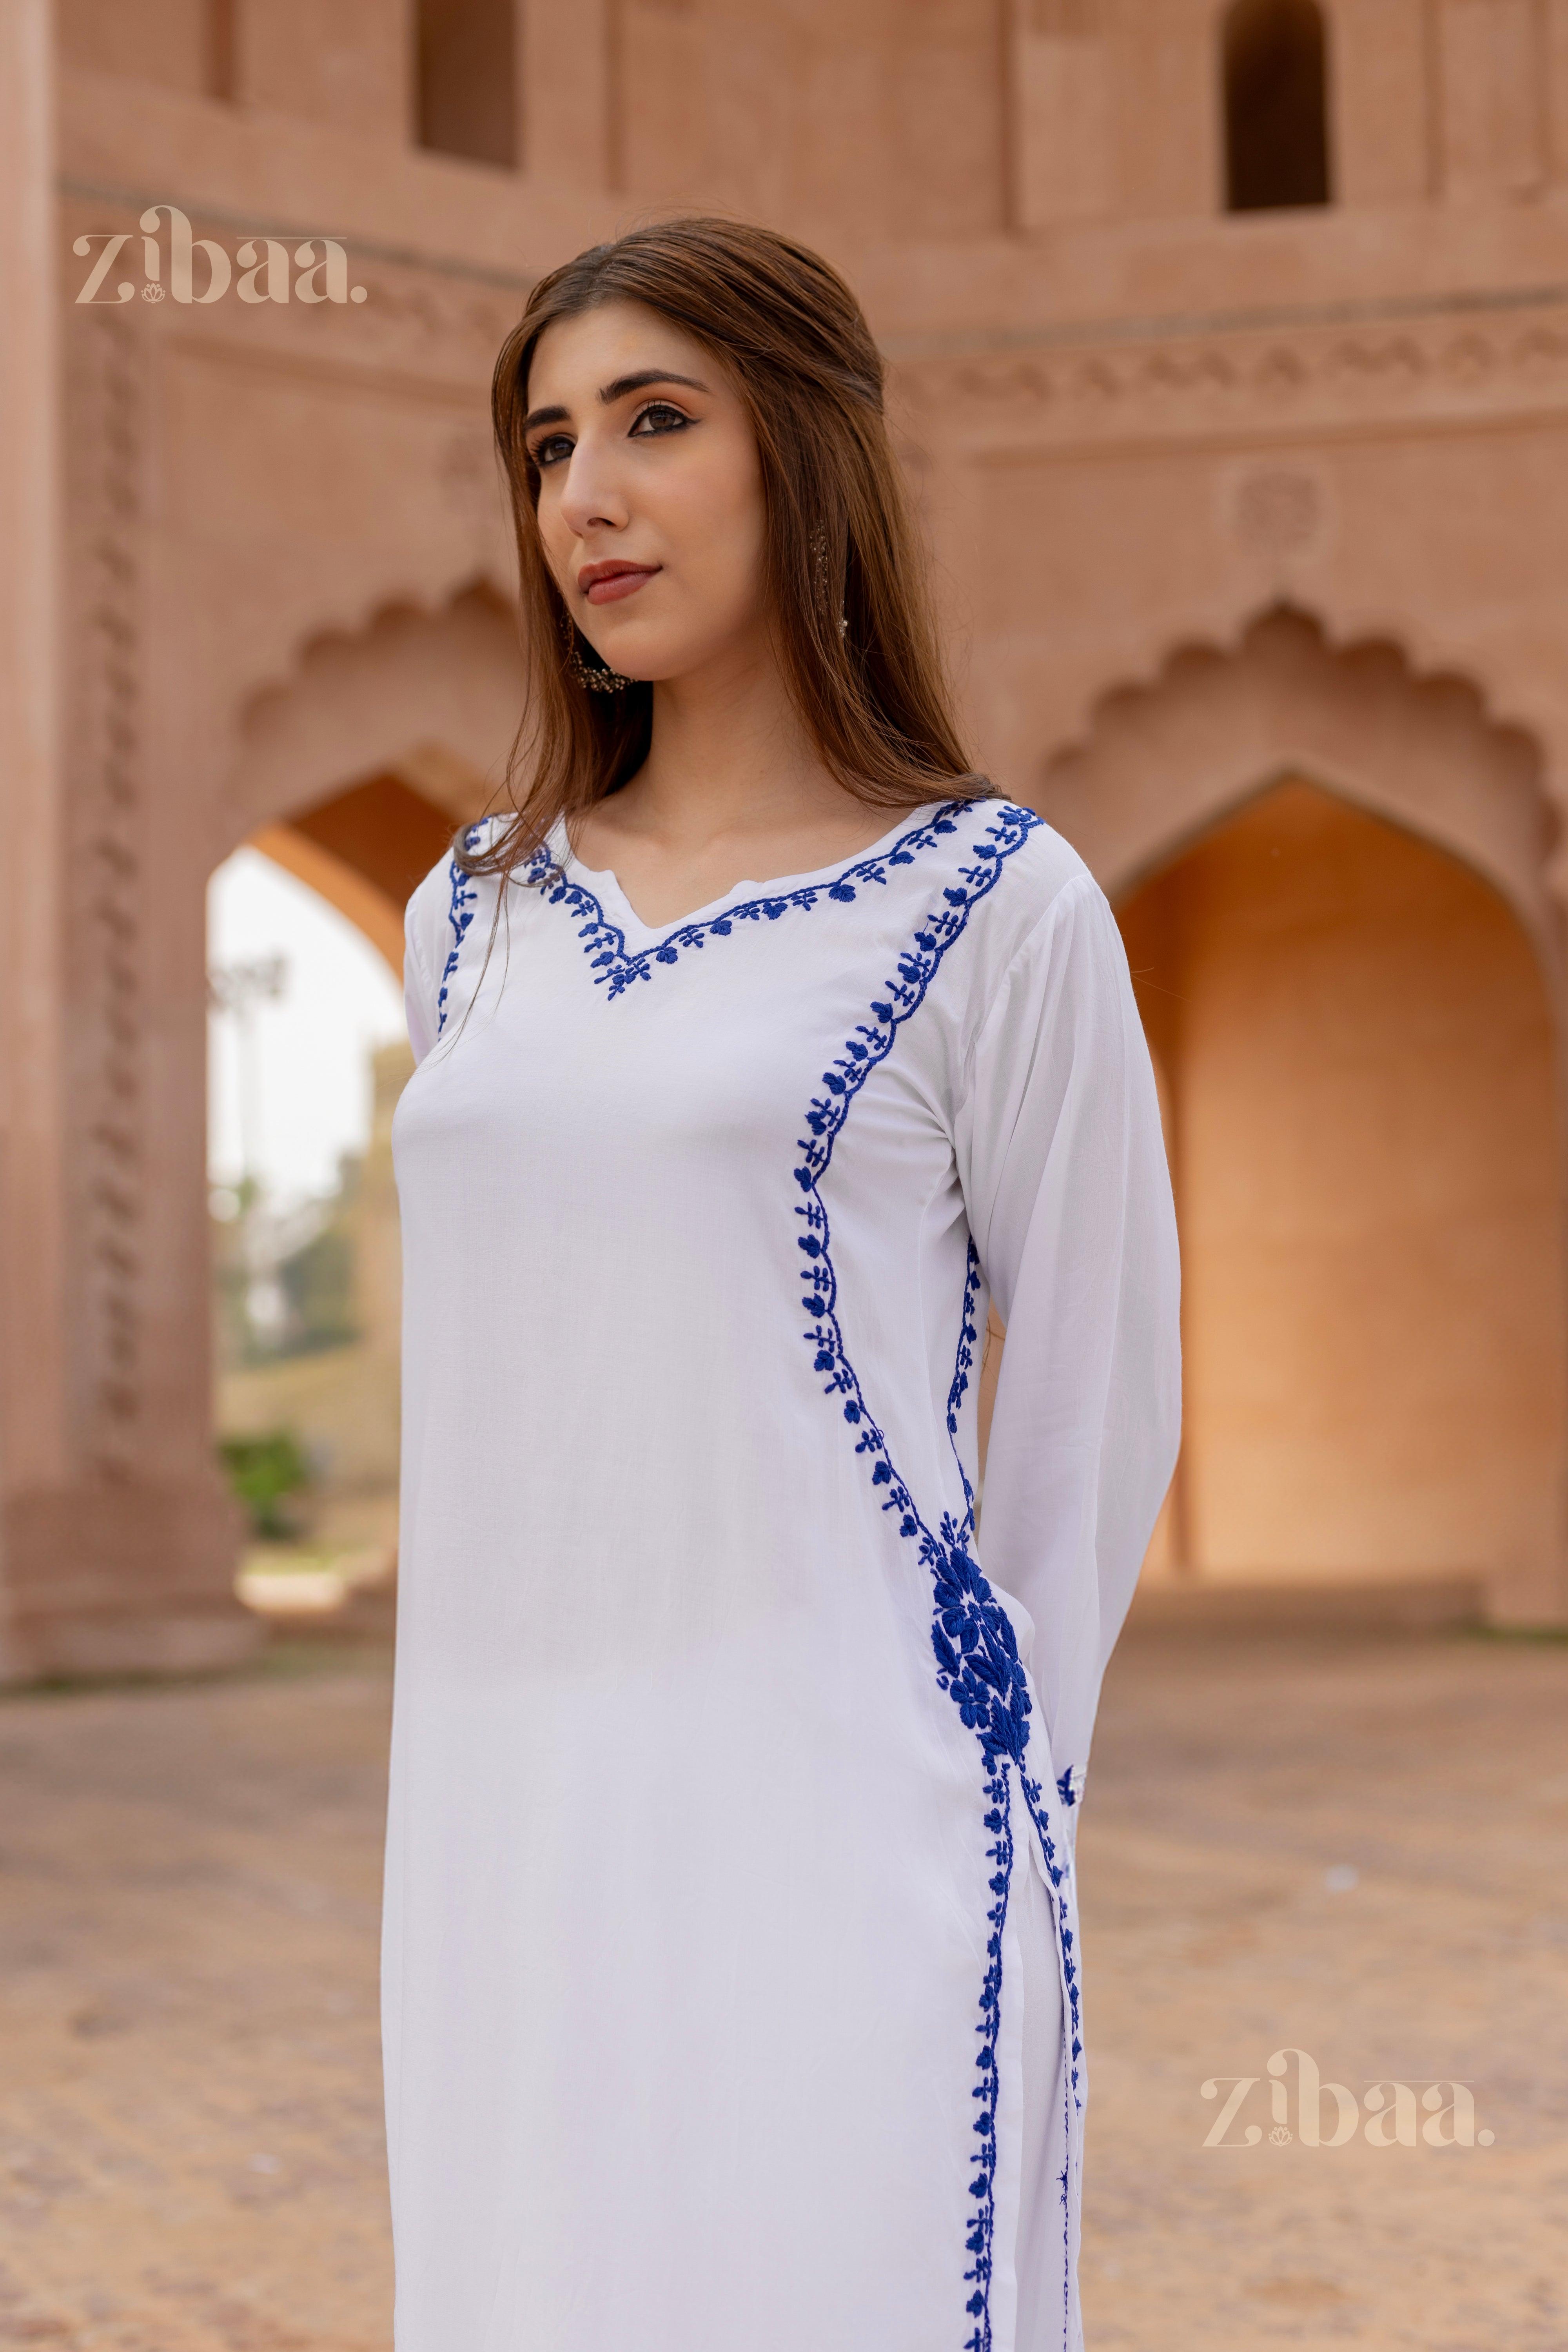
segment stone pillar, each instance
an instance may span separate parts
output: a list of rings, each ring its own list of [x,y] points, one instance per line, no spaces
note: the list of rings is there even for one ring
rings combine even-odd
[[[212,1666],[244,1654],[257,1634],[231,1592],[238,1517],[216,1474],[204,1427],[185,1433],[182,1475],[163,1475],[166,1434],[154,1427],[142,1377],[146,1140],[140,1108],[145,990],[139,986],[135,908],[143,892],[136,754],[135,492],[122,453],[125,349],[138,340],[114,311],[98,313],[92,347],[103,356],[100,448],[87,447],[81,462],[116,478],[109,502],[85,514],[69,565],[61,468],[62,269],[54,185],[51,14],[46,0],[11,0],[0,13],[0,1678]],[[62,676],[68,608],[90,678]]]
[[[59,625],[57,332],[54,311],[51,25],[46,0],[14,0],[0,15],[0,1678],[26,1672],[30,1662],[23,1616],[16,1500],[26,1489],[62,1484],[68,1458],[64,1343],[64,1244],[59,931],[61,874],[58,653]]]

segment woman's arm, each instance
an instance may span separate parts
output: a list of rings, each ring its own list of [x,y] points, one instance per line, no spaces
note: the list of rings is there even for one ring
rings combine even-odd
[[[973,1236],[1006,1338],[988,1443],[979,1550],[985,1575],[1026,1609],[1036,1627],[1029,1661],[1057,1776],[1071,1803],[1081,1786],[1104,1668],[1121,1626],[1176,1456],[1181,1403],[1177,1242],[1154,1081],[1119,932],[1099,886],[1081,869],[1063,885],[997,987],[969,1057],[958,1129],[959,1160]]]

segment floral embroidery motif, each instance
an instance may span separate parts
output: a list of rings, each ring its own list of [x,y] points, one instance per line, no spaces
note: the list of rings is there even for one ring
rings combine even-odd
[[[478,887],[453,858],[449,866],[450,890],[448,921],[454,939],[446,959],[437,1000],[437,1039],[443,1034],[447,1014],[450,982],[457,971],[463,940],[470,925],[479,897]],[[481,826],[469,826],[464,836],[464,848],[469,852],[475,847]]]
[[[676,964],[683,950],[701,950],[710,938],[728,938],[741,924],[775,921],[793,907],[810,910],[822,902],[852,903],[862,887],[886,884],[892,871],[909,866],[933,840],[956,832],[955,817],[968,803],[954,801],[940,804],[934,814],[900,836],[889,849],[858,861],[827,881],[805,884],[788,893],[769,893],[679,925],[643,950],[628,954],[624,931],[607,919],[596,896],[563,873],[546,843],[537,849],[518,877],[523,884],[540,887],[547,903],[563,906],[581,918],[579,936],[589,953],[597,985],[605,985],[612,1001],[638,982],[650,980],[655,966]]]
[[[1063,1982],[1069,2021],[1068,2118],[1080,2106],[1080,2010],[1068,1864],[1052,1832],[1044,1790],[1025,1767],[1031,1703],[1010,1620],[973,1556],[973,1496],[960,1460],[967,1507],[962,1522],[947,1512],[935,1533],[926,1525],[870,1412],[843,1341],[828,1216],[820,1188],[853,1100],[923,1000],[946,953],[1039,820],[1027,811],[1005,806],[900,958],[895,975],[821,1079],[824,1091],[807,1108],[795,1179],[805,1199],[798,1208],[807,1339],[826,1395],[837,1396],[883,1503],[931,1575],[934,1606],[931,1637],[939,1682],[980,1744],[988,1807],[983,1822],[994,1836],[986,1971],[980,2000],[976,2134],[979,2148],[966,2245],[974,2261],[964,2275],[973,2289],[965,2309],[975,2323],[963,2352],[990,2352],[1002,1948],[1013,1861],[1011,1781],[1016,1771],[1056,1899]],[[972,1242],[947,1421],[955,1453],[958,1416],[974,1360],[980,1265]]]

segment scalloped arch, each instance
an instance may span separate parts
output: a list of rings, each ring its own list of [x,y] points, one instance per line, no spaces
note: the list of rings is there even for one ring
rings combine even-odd
[[[304,641],[289,673],[252,694],[241,711],[223,795],[220,853],[262,827],[284,823],[370,777],[394,774],[458,821],[477,813],[503,771],[521,706],[522,671],[512,607],[487,581],[475,579],[434,606],[402,597],[382,603],[361,628],[327,627]]]
[[[1314,615],[1283,604],[1259,614],[1229,649],[1205,644],[1176,648],[1150,683],[1115,688],[1098,701],[1087,738],[1049,760],[1034,799],[1041,813],[1074,843],[1112,898],[1127,892],[1249,799],[1289,776],[1311,782],[1430,840],[1464,860],[1505,896],[1552,966],[1558,962],[1561,917],[1549,874],[1560,826],[1543,787],[1541,750],[1526,730],[1497,719],[1472,682],[1450,673],[1418,674],[1401,646],[1381,638],[1335,646]]]

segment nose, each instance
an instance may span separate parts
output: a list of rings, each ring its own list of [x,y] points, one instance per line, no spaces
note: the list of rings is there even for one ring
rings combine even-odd
[[[562,519],[578,538],[586,538],[596,529],[620,530],[629,521],[629,509],[620,480],[614,445],[586,432],[578,440],[568,461],[559,509]]]

